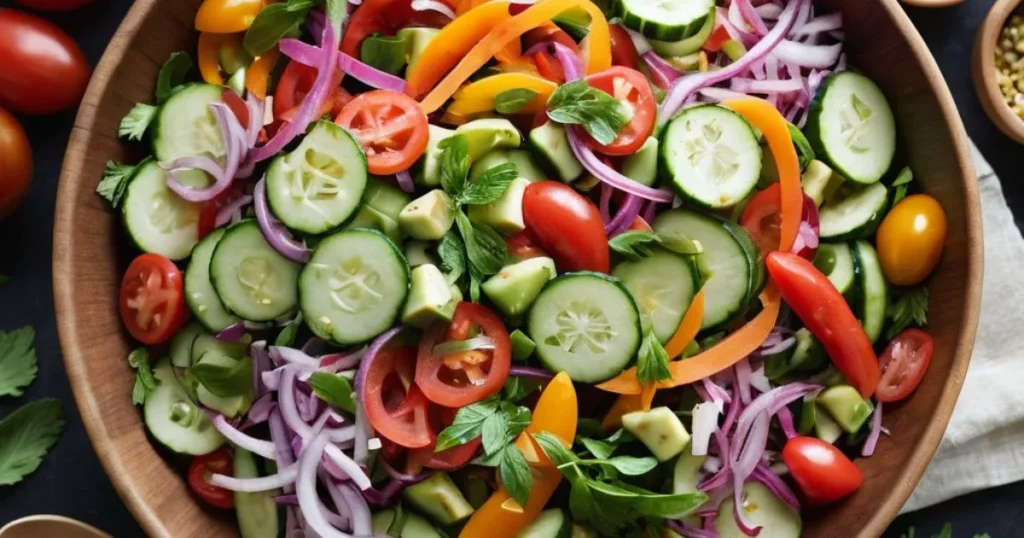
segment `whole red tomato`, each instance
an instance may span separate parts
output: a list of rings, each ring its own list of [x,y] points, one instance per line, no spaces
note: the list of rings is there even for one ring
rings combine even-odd
[[[838,500],[856,491],[863,482],[863,473],[839,449],[819,439],[810,437],[794,437],[787,442],[782,452],[782,458],[793,478],[806,498],[813,504],[827,504]]]
[[[609,261],[608,238],[598,209],[594,204],[567,185],[553,181],[542,181],[530,185],[526,190],[523,200],[523,212],[525,224],[531,235],[541,249],[551,255],[560,271],[578,271],[587,270],[605,273],[609,272]]]
[[[18,4],[42,11],[59,12],[71,11],[92,3],[93,0],[15,0]]]
[[[34,15],[9,9],[0,9],[0,70],[0,105],[19,113],[32,114],[47,114],[67,110],[76,106],[81,99],[91,74],[91,69],[77,44],[57,26]]]
[[[31,179],[32,168],[31,149],[25,132],[14,116],[0,107],[0,219],[9,215],[20,203],[28,189]]]

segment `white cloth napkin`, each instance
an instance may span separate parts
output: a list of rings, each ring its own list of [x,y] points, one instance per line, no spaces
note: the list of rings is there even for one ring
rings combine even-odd
[[[1020,265],[1024,258],[1024,241],[1003,195],[999,180],[991,167],[972,143],[972,155],[980,187],[984,236],[984,282],[978,333],[968,373],[952,416],[939,448],[916,489],[904,507],[904,513],[971,492],[1024,479],[1024,368],[1024,356],[1020,336],[1024,323],[1024,283],[1021,279]]]

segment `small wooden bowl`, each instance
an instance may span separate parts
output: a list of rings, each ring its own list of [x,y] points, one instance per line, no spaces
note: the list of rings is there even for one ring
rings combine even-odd
[[[1005,134],[1019,143],[1024,144],[1024,121],[1014,113],[1005,101],[997,81],[998,72],[995,62],[996,46],[1001,32],[1008,18],[1014,13],[1024,14],[1021,0],[996,0],[977,32],[973,46],[972,63],[972,79],[981,105],[994,124]]]
[[[91,81],[75,121],[61,175],[56,208],[53,265],[56,314],[65,363],[83,421],[100,460],[122,498],[149,536],[212,538],[237,535],[232,516],[210,512],[191,496],[184,475],[149,442],[139,410],[131,403],[132,374],[125,357],[135,345],[123,330],[116,303],[121,276],[133,253],[127,251],[119,212],[112,211],[94,191],[108,159],[137,163],[141,148],[117,140],[118,121],[138,102],[151,102],[159,67],[175,50],[195,51],[194,17],[201,0],[137,0],[112,40]],[[982,281],[982,234],[978,191],[965,134],[957,110],[935,62],[897,0],[819,0],[821,9],[842,12],[850,61],[878,83],[894,107],[902,159],[913,168],[918,186],[941,202],[950,223],[944,255],[932,280],[929,332],[936,342],[929,372],[911,399],[886,408],[884,422],[894,437],[881,437],[875,457],[856,460],[866,479],[862,488],[843,502],[806,514],[804,537],[867,538],[879,537],[906,501],[939,444],[963,382],[977,329]]]
[[[0,538],[52,538],[56,537],[67,538],[113,538],[108,534],[89,525],[76,520],[61,516],[53,515],[37,515],[22,518],[11,522],[0,528]]]

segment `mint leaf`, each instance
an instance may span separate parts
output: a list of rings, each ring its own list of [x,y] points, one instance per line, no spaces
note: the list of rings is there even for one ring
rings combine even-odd
[[[120,122],[118,132],[119,136],[129,140],[140,141],[143,137],[150,124],[156,115],[158,108],[154,106],[138,102]]]
[[[253,57],[259,56],[274,46],[282,39],[286,37],[296,37],[300,35],[300,27],[305,20],[309,11],[319,3],[312,0],[290,0],[286,2],[270,4],[263,8],[252,22],[243,39],[243,47]]]
[[[459,200],[466,185],[471,163],[469,155],[469,142],[465,135],[458,134],[441,141],[438,146],[441,150],[440,165],[441,185],[443,190],[451,196],[453,200]]]
[[[637,359],[637,379],[642,384],[651,384],[671,378],[671,373],[669,369],[669,358],[666,351],[652,331],[648,331],[641,345]]]
[[[47,398],[29,403],[17,409],[0,421],[0,486],[16,484],[37,469],[45,456],[60,437],[64,424],[61,414],[61,404],[57,399]]]
[[[168,60],[164,63],[159,72],[155,92],[157,103],[162,103],[168,99],[178,88],[185,80],[188,73],[192,68],[194,64],[191,58],[187,53],[179,51],[171,54]]]
[[[482,424],[481,430],[482,446],[486,455],[492,455],[503,449],[506,444],[505,439],[505,434],[508,428],[507,416],[503,413],[497,412],[487,417]]]
[[[927,322],[929,296],[928,287],[922,284],[908,290],[897,300],[889,305],[886,315],[891,321],[886,336],[891,339],[911,326],[924,326]]]
[[[461,237],[456,230],[449,230],[442,239],[438,247],[438,253],[449,284],[455,283],[466,271],[466,262],[465,246]]]
[[[616,450],[621,446],[627,443],[634,441],[635,437],[628,431],[620,428],[614,434],[603,440],[594,439],[586,437],[579,437],[579,442],[595,457],[599,459],[609,459]]]
[[[224,364],[230,364],[230,366],[222,366],[220,361],[213,363],[204,361],[200,357],[199,363],[195,364],[190,370],[196,378],[207,390],[215,395],[223,397],[230,397],[243,394],[250,388],[252,381],[252,363],[249,359],[236,360],[232,358],[222,360]],[[219,353],[213,350],[206,353]]]
[[[489,169],[474,181],[466,182],[456,201],[456,205],[468,204],[473,205],[479,205],[488,204],[497,200],[505,193],[512,181],[518,177],[518,171],[516,165],[512,163],[505,163]]]
[[[637,261],[652,255],[651,246],[659,244],[663,241],[658,236],[652,232],[642,231],[628,231],[611,238],[608,242],[609,248],[633,261]]]
[[[519,448],[514,445],[507,445],[503,451],[498,469],[502,484],[513,498],[524,508],[527,504],[533,481],[533,477],[528,463]]]
[[[109,160],[106,164],[103,177],[97,187],[96,192],[110,203],[113,208],[117,209],[125,193],[130,180],[135,170],[135,166],[121,164],[114,160]]]
[[[17,397],[23,395],[23,389],[35,379],[37,374],[37,359],[33,345],[34,331],[32,327],[27,326],[7,333],[0,331],[0,396],[7,395]]]
[[[610,144],[616,139],[621,129],[629,120],[620,102],[607,93],[591,87],[583,80],[577,80],[558,87],[549,98],[547,105],[547,115],[553,121],[564,124],[580,125],[597,141],[602,144]]]
[[[443,430],[438,436],[435,451],[440,452],[463,444],[482,435],[483,424],[487,419],[498,411],[498,400],[492,397],[459,409],[452,424]]]
[[[496,95],[494,99],[494,109],[501,114],[514,114],[520,111],[536,97],[538,93],[532,90],[523,88],[513,88],[501,92]]]
[[[456,225],[464,240],[467,256],[471,266],[479,272],[481,276],[497,274],[509,259],[506,241],[498,233],[488,226],[471,222],[462,210],[458,210],[455,215]]]
[[[339,375],[325,372],[314,372],[309,379],[309,383],[316,396],[332,407],[346,411],[350,413],[355,413],[355,402],[353,398],[353,388],[347,379]]]
[[[560,467],[567,464],[572,464],[581,460],[564,445],[562,440],[557,436],[548,432],[541,432],[543,433],[533,434],[535,440],[548,457],[556,466]]]

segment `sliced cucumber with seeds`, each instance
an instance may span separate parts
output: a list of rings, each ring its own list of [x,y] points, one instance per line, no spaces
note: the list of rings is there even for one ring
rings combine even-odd
[[[896,150],[896,128],[892,111],[885,97],[875,83],[863,75],[850,71],[843,71],[830,76],[821,84],[809,108],[806,135],[817,155],[845,178],[855,182],[867,184],[879,181],[890,167]]]
[[[840,293],[845,294],[854,286],[854,264],[850,248],[845,244],[841,243],[835,244],[824,243],[820,245],[813,261],[814,265],[825,274]]]
[[[324,233],[343,223],[356,211],[367,183],[367,172],[365,155],[356,141],[345,129],[332,122],[318,121],[294,151],[275,158],[268,169],[266,183],[268,202],[275,216],[290,228],[313,235]]]
[[[869,236],[874,232],[885,213],[888,201],[887,188],[881,183],[862,185],[854,183],[844,183],[826,202],[820,210],[819,221],[819,231],[822,239],[836,240],[857,239]]]
[[[745,521],[752,526],[761,529],[761,535],[773,538],[800,538],[802,529],[802,521],[799,513],[786,504],[759,482],[752,481],[746,483],[743,487],[742,501]],[[746,538],[746,534],[738,528],[734,515],[734,501],[731,497],[721,502],[715,522],[715,527],[720,538]]]
[[[181,157],[198,156],[206,156],[221,164],[226,154],[226,148],[220,127],[209,105],[221,101],[225,87],[201,83],[191,83],[176,91],[158,110],[152,130],[154,155],[159,162],[167,162]],[[190,186],[201,188],[209,184],[210,179],[204,172],[197,170],[190,170],[179,174],[179,179]]]
[[[626,261],[617,265],[611,274],[622,280],[623,284],[629,289],[640,311],[643,331],[653,329],[655,336],[663,343],[667,342],[676,331],[695,294],[699,281],[699,274],[692,259],[658,248],[648,257],[635,261]]]
[[[228,311],[248,321],[270,321],[285,315],[294,310],[298,302],[296,285],[300,266],[284,257],[267,242],[255,220],[247,219],[229,227],[217,245],[210,262],[210,274],[214,289]]]
[[[887,284],[879,262],[876,250],[869,242],[863,240],[854,242],[850,246],[853,256],[858,291],[854,311],[860,320],[869,339],[874,343],[880,337],[884,326],[888,297]]]
[[[709,16],[704,24],[696,34],[678,41],[667,41],[649,40],[651,46],[656,53],[663,57],[675,57],[684,56],[698,52],[711,34],[715,27],[715,16]]]
[[[182,260],[188,257],[197,242],[199,216],[202,204],[187,202],[167,187],[167,175],[154,159],[147,159],[137,166],[129,182],[123,204],[123,215],[125,226],[134,243],[143,251],[162,255],[172,260]]]
[[[607,380],[624,370],[634,358],[641,342],[642,335],[640,317],[635,301],[627,288],[619,279],[598,273],[580,272],[564,274],[549,282],[535,301],[529,313],[527,331],[536,344],[535,352],[544,366],[554,372],[566,371],[573,381],[592,383]]]
[[[225,228],[215,230],[197,244],[193,251],[189,264],[184,275],[184,289],[186,302],[195,316],[207,330],[217,333],[242,320],[229,312],[222,303],[210,279],[210,262],[217,245],[225,234]]]
[[[713,16],[715,4],[713,0],[613,0],[613,13],[621,17],[624,25],[652,39],[663,41],[678,41],[697,34],[706,23],[707,19]]]
[[[169,359],[162,359],[155,366],[153,373],[158,383],[155,389],[146,398],[143,411],[146,427],[155,439],[175,453],[190,455],[201,455],[209,453],[221,446],[225,441],[224,437],[214,428],[204,412],[197,407],[175,377]]]
[[[743,117],[728,109],[715,105],[700,105],[685,109],[668,123],[662,135],[660,162],[661,167],[681,195],[704,207],[713,208],[731,207],[746,198],[755,188],[761,173],[762,151],[753,128]]]
[[[408,293],[410,276],[408,265],[400,250],[385,235],[372,230],[356,229],[339,232],[328,237],[319,243],[299,278],[299,291],[302,314],[308,325],[316,335],[342,345],[365,342],[380,334],[392,326],[399,314]]]

